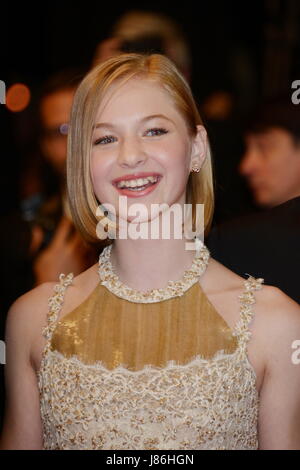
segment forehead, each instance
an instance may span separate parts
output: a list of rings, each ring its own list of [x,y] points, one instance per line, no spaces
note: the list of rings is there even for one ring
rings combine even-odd
[[[119,82],[111,86],[102,99],[96,115],[97,120],[101,119],[106,121],[126,119],[134,115],[153,115],[165,113],[182,120],[173,100],[167,91],[157,82],[145,79],[131,79],[125,83]]]

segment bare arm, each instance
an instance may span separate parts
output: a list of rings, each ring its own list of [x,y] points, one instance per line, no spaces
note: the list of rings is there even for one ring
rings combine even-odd
[[[5,336],[6,348],[5,383],[6,389],[6,405],[3,428],[0,440],[0,449],[10,450],[11,449],[42,449],[42,426],[39,405],[39,394],[36,375],[31,360],[31,346],[34,336],[37,314],[38,310],[42,311],[41,294],[45,297],[45,285],[39,287],[20,297],[11,307],[8,313],[6,325],[6,334]]]
[[[259,448],[265,450],[291,450],[300,449],[300,364],[293,363],[292,358],[295,351],[292,347],[293,342],[300,339],[300,306],[290,299],[278,289],[274,289],[274,302],[271,314],[267,315],[263,327],[265,342],[266,370],[260,397],[259,430]]]

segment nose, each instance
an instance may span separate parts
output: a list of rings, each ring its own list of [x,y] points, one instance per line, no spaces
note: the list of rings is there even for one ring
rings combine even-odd
[[[141,166],[147,159],[147,155],[142,145],[136,137],[125,137],[119,148],[118,161],[119,165],[123,167],[131,167],[133,168],[137,166]]]
[[[246,177],[252,175],[256,170],[258,166],[259,161],[259,157],[256,149],[252,148],[248,148],[245,152],[239,165],[239,173]]]

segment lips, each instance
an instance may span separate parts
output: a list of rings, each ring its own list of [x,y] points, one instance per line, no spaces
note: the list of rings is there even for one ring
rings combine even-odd
[[[160,179],[161,175],[159,173],[147,172],[139,172],[141,173],[128,174],[117,178],[113,180],[112,179],[112,184],[115,185],[120,181],[125,180],[125,181],[133,179],[145,178],[149,176],[158,176]]]
[[[114,179],[112,182],[119,194],[132,198],[136,198],[148,195],[150,193],[155,190],[159,183],[162,177],[159,173],[152,173],[148,172],[148,173],[142,172],[144,173],[138,173],[127,175]],[[149,183],[146,185],[140,187],[131,187],[133,188],[125,187],[119,187],[118,183],[121,181],[136,180],[145,178],[150,177],[156,177],[157,181],[153,183]]]

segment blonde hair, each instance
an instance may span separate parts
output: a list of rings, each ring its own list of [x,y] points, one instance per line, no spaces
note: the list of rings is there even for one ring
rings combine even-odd
[[[139,78],[154,81],[162,86],[171,97],[177,109],[184,118],[191,135],[196,135],[198,125],[202,125],[202,121],[188,84],[171,61],[165,56],[158,54],[147,55],[133,54],[122,54],[108,60],[97,66],[88,73],[79,86],[74,97],[68,136],[67,181],[68,194],[71,213],[76,226],[86,241],[93,243],[99,243],[96,233],[96,226],[98,222],[96,212],[99,202],[94,193],[90,170],[90,162],[93,128],[99,107],[107,91],[116,83],[123,83],[133,78]],[[199,173],[190,173],[187,185],[186,202],[192,204],[194,209],[196,204],[204,204],[204,225],[206,234],[210,227],[213,214],[214,202],[212,166],[210,148],[208,143],[207,155]],[[195,227],[196,210],[193,210],[193,227]]]

